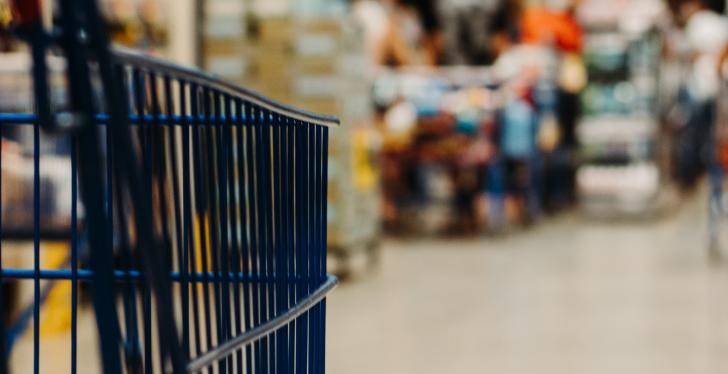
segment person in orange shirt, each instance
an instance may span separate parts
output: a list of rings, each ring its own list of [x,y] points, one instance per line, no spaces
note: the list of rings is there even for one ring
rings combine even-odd
[[[559,147],[560,151],[572,154],[577,146],[576,127],[581,112],[580,94],[587,82],[587,74],[581,57],[584,41],[584,32],[576,17],[576,12],[581,0],[545,0],[539,5],[526,7],[522,13],[521,22],[521,41],[526,44],[540,45],[552,48],[559,54],[560,65],[556,79],[558,87],[558,101],[556,110],[559,126],[560,137]],[[563,187],[565,191],[558,193],[567,199],[566,203],[575,199],[575,170],[570,166],[566,176]]]
[[[523,13],[521,22],[522,32],[522,42],[529,44],[541,44],[552,45],[562,52],[573,53],[581,53],[583,46],[583,30],[576,20],[575,13],[579,3],[578,0],[550,0],[545,2],[540,6],[531,6],[526,8]]]

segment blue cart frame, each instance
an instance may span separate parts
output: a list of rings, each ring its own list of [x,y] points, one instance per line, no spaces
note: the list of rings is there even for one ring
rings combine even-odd
[[[57,282],[71,282],[71,356],[69,372],[77,372],[78,347],[77,326],[80,283],[88,283],[96,317],[104,373],[147,372],[324,373],[325,296],[336,284],[336,279],[326,274],[326,238],[328,130],[338,125],[338,119],[292,108],[200,72],[109,45],[95,0],[60,0],[59,29],[51,34],[43,29],[37,1],[17,0],[18,34],[28,40],[32,49],[35,102],[35,113],[0,113],[0,127],[31,126],[33,130],[33,268],[0,268],[0,282],[33,282],[34,303],[7,327],[1,317],[0,372],[6,373],[13,342],[32,319],[34,372],[39,373],[43,360],[40,344],[40,309],[49,289]],[[41,269],[41,247],[46,235],[40,208],[40,138],[48,135],[41,128],[71,139],[71,220],[64,236],[71,247],[66,269]],[[60,47],[67,62],[69,93],[67,108],[59,109],[50,103],[46,57],[49,45]]]

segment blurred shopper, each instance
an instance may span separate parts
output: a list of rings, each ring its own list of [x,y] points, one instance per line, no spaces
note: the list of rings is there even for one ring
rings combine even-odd
[[[384,3],[389,15],[389,20],[386,34],[376,52],[376,59],[380,64],[390,66],[417,65],[436,65],[440,51],[441,39],[439,29],[439,22],[437,18],[435,0],[389,0]]]
[[[708,8],[717,13],[725,13],[726,9],[727,2],[724,0],[706,0],[706,5],[707,3]]]
[[[502,113],[501,118],[502,123],[500,144],[505,170],[505,183],[507,196],[506,203],[506,211],[509,221],[524,221],[537,218],[539,209],[534,203],[539,194],[533,190],[537,183],[536,170],[537,172],[536,147],[537,117],[534,108],[529,101],[530,91],[527,81],[520,85],[513,85],[511,95]]]
[[[523,10],[522,27],[522,39],[525,44],[545,44],[552,45],[562,52],[568,53],[581,54],[583,43],[583,31],[575,16],[580,0],[545,0],[541,2],[532,2]]]
[[[557,80],[558,86],[557,106],[556,110],[560,132],[558,146],[550,158],[562,162],[552,163],[550,179],[558,180],[558,185],[548,189],[546,200],[556,207],[571,203],[575,198],[575,169],[568,160],[572,159],[577,146],[576,126],[580,116],[580,94],[587,82],[586,71],[583,63],[582,54],[584,33],[575,16],[580,0],[545,0],[540,3],[533,3],[524,9],[522,21],[522,41],[527,44],[549,46],[558,54],[559,64]]]
[[[439,6],[439,12],[442,25],[443,45],[441,57],[441,62],[446,65],[483,65],[490,64],[494,58],[489,42],[492,35],[491,30],[501,0],[441,0]]]
[[[489,65],[493,63],[500,53],[520,39],[520,22],[521,0],[440,0],[438,10],[442,32],[442,48],[439,62],[444,65]]]
[[[713,163],[713,126],[715,119],[715,102],[720,89],[719,67],[722,53],[728,44],[728,18],[712,10],[709,2],[700,0],[670,0],[668,4],[673,13],[676,24],[682,29],[683,37],[682,59],[688,64],[686,81],[682,85],[680,96],[687,113],[684,124],[679,134],[678,161],[678,176],[684,187],[692,187],[701,173]]]
[[[496,58],[506,51],[509,48],[515,44],[520,44],[522,36],[522,27],[523,7],[522,0],[501,0],[492,22],[490,22],[490,30],[491,36],[489,40],[489,47],[492,55]]]

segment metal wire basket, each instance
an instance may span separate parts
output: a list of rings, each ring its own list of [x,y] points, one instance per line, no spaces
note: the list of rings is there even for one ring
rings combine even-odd
[[[47,34],[25,1],[17,2],[21,20],[19,31],[30,43],[34,57],[35,113],[0,113],[0,128],[32,127],[33,145],[32,223],[27,240],[32,243],[32,266],[2,267],[3,250],[0,244],[0,281],[4,284],[32,283],[33,303],[0,320],[3,331],[0,371],[7,371],[13,346],[32,320],[34,372],[40,372],[45,354],[40,348],[40,319],[54,317],[40,311],[53,287],[70,283],[71,315],[69,372],[78,371],[78,351],[96,349],[80,346],[78,332],[79,296],[87,284],[93,304],[104,373],[155,372],[324,373],[325,295],[336,285],[336,279],[326,274],[327,149],[329,128],[339,125],[337,119],[292,108],[200,72],[123,49],[109,48],[94,0],[60,0],[60,38]],[[68,256],[57,268],[43,268],[47,237],[41,212],[41,137],[51,137],[40,129],[54,130],[69,142],[70,194],[56,198],[70,200],[69,223],[64,231],[54,227],[52,239],[68,244]],[[47,69],[44,65],[48,45],[55,43],[61,47],[68,63],[69,103],[64,111],[53,108],[48,99]],[[10,240],[0,224],[4,243]]]

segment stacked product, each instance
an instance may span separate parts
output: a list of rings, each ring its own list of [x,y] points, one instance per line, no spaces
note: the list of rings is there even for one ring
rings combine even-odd
[[[215,0],[205,2],[204,12],[205,20],[202,29],[202,62],[205,69],[227,81],[242,82],[249,64],[248,60],[249,52],[244,42],[247,35],[246,28],[246,12],[242,2],[238,0]]]
[[[292,57],[290,65],[292,79],[291,86],[293,100],[297,106],[318,112],[337,114],[343,126],[330,134],[329,167],[328,241],[331,254],[337,261],[337,271],[343,275],[350,270],[352,256],[365,253],[371,265],[377,258],[380,216],[378,156],[379,137],[373,126],[370,97],[373,68],[369,66],[362,32],[357,24],[348,15],[344,2],[312,0],[299,1],[292,7],[293,13]]]
[[[248,51],[248,64],[242,83],[247,87],[251,87],[276,100],[287,103],[292,103],[292,68],[294,64],[293,41],[292,37],[294,34],[291,15],[287,12],[263,14],[256,12],[250,19],[251,24],[248,37],[245,46]]]
[[[205,69],[225,80],[237,83],[256,90],[275,100],[291,103],[291,60],[293,56],[292,49],[292,19],[287,1],[274,0],[268,1],[258,0],[243,2],[239,0],[212,0],[205,2],[202,30],[202,61]]]
[[[372,68],[368,66],[363,33],[349,15],[348,2],[327,0],[267,1],[251,1],[249,8],[236,13],[229,9],[223,9],[220,14],[245,18],[248,25],[245,29],[234,29],[245,35],[240,39],[233,35],[223,41],[223,54],[207,55],[208,68],[216,73],[255,89],[274,99],[315,112],[333,114],[340,118],[343,126],[330,133],[329,158],[329,184],[328,225],[329,247],[340,265],[339,271],[346,273],[351,255],[365,252],[376,257],[379,232],[379,180],[377,167],[378,137],[374,130],[370,102]],[[221,28],[221,25],[207,26],[209,39],[209,29]],[[239,73],[240,77],[234,78],[231,73]],[[208,18],[208,23],[216,21]]]

